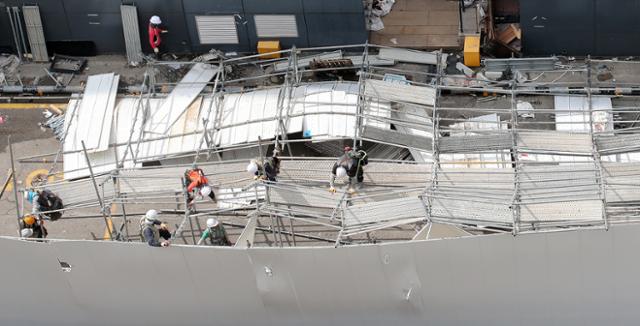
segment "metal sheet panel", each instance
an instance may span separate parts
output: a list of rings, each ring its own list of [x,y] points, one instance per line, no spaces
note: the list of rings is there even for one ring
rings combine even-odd
[[[235,21],[235,17],[232,15],[202,15],[198,16],[195,16],[197,30],[200,44],[239,44],[238,34]]]
[[[49,57],[47,51],[42,22],[40,15],[39,7],[36,5],[34,6],[23,6],[24,21],[26,28],[30,46],[34,61],[41,62],[49,62]]]
[[[413,219],[422,217],[426,219],[426,214],[425,205],[420,198],[416,197],[403,198],[387,200],[357,205],[353,205],[349,206],[344,209],[344,215],[343,226],[350,227],[373,223]]]
[[[217,67],[202,63],[196,63],[190,70],[180,81],[172,91],[165,99],[160,107],[153,116],[153,120],[147,126],[147,131],[158,133],[167,133],[188,108],[209,82],[216,74],[218,70]]]
[[[278,38],[291,37],[295,38],[298,37],[298,29],[295,15],[254,15],[254,19],[256,27],[256,33],[258,38]]]
[[[600,133],[608,131],[613,131],[613,124],[612,105],[610,97],[591,97],[591,109],[589,106],[589,100],[587,97],[573,96],[554,96],[554,105],[556,126],[556,130],[560,131],[577,132],[588,132],[592,129],[588,125],[591,121],[593,131]],[[589,109],[594,111],[589,118]]]
[[[431,87],[426,87],[400,84],[387,82],[380,80],[366,79],[365,95],[369,97],[387,100],[390,101],[404,103],[412,103],[433,106],[435,102],[435,90]]]
[[[126,49],[127,59],[128,63],[134,65],[142,62],[143,56],[141,47],[139,25],[138,20],[137,7],[133,5],[121,5],[120,8],[122,19],[123,29]]]
[[[437,52],[426,52],[422,51],[405,49],[393,48],[380,48],[379,52],[377,57],[381,59],[391,60],[403,62],[437,65]],[[447,58],[447,54],[443,53],[441,59],[442,64],[446,66]]]
[[[74,121],[70,123],[69,137],[65,141],[66,150],[82,150],[81,142],[84,141],[88,151],[93,152],[99,152],[107,150],[111,134],[112,122],[119,79],[119,75],[111,74],[92,75],[88,78],[83,97],[76,110]]]

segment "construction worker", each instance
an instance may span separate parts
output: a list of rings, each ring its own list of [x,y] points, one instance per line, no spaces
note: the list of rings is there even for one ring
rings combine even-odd
[[[160,58],[160,46],[162,41],[161,34],[169,32],[167,30],[160,28],[162,22],[159,16],[155,15],[150,18],[149,28],[148,26],[149,41],[150,45],[154,52],[155,57],[158,61]]]
[[[145,242],[149,245],[155,247],[166,247],[170,245],[169,240],[163,237],[165,239],[160,241],[161,235],[160,229],[155,226],[161,225],[161,229],[163,223],[158,220],[158,212],[152,209],[148,210],[143,218],[142,225],[142,234]],[[165,231],[168,231],[165,225],[164,227]]]
[[[187,189],[188,201],[190,207],[198,195],[202,197],[209,197],[212,201],[216,202],[216,198],[212,188],[208,183],[209,182],[204,173],[202,169],[198,168],[197,164],[193,164],[192,168],[185,171],[184,177],[185,183]]]
[[[266,180],[273,182],[277,182],[277,177],[280,171],[280,160],[278,156],[279,152],[276,148],[271,157],[265,159],[263,164],[256,159],[250,161],[249,165],[247,166],[247,170],[250,174],[254,175],[254,179],[257,180],[257,179]]]
[[[19,220],[19,224],[21,231],[21,236],[24,238],[46,238],[48,234],[47,230],[44,226],[44,221],[33,215],[27,215]]]
[[[353,149],[349,146],[344,146],[344,154],[338,158],[332,169],[330,180],[330,192],[335,193],[336,191],[334,182],[335,182],[336,177],[343,178],[347,176],[349,177],[349,187],[348,191],[352,193],[355,192],[354,186],[359,189],[364,179],[364,168],[368,163],[366,151]]]
[[[64,207],[62,200],[52,192],[46,189],[33,191],[25,191],[24,195],[26,200],[32,204],[32,213],[38,217],[55,221],[59,219],[62,215],[62,210]]]
[[[225,229],[221,223],[217,220],[213,218],[209,218],[206,223],[208,228],[203,232],[201,237],[197,244],[200,245],[208,238],[210,245],[215,246],[231,246],[232,244],[229,240]]]

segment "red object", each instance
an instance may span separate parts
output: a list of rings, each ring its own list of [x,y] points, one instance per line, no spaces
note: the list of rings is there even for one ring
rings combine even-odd
[[[189,191],[187,192],[192,192],[193,189],[200,186],[208,184],[208,180],[204,175],[203,171],[200,169],[193,169],[188,172],[188,176],[190,183],[187,189]]]
[[[160,46],[161,42],[161,37],[160,35],[162,31],[158,26],[151,24],[149,24],[148,32],[149,36],[149,42],[152,49],[158,48]]]
[[[348,152],[352,150],[352,147],[348,146],[345,146],[344,148],[344,152]]]

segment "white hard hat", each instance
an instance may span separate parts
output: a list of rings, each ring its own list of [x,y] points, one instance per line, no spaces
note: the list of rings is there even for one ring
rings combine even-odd
[[[160,17],[156,15],[155,15],[150,18],[150,23],[157,25],[161,24],[162,23]]]
[[[252,160],[247,167],[247,172],[254,174],[258,171],[258,167],[257,163],[253,160]]]
[[[346,176],[347,176],[347,170],[343,167],[342,166],[337,168],[336,173],[337,177],[342,178]]]
[[[206,222],[208,228],[216,227],[219,223],[219,221],[213,218],[208,218]]]
[[[211,187],[207,186],[205,186],[200,189],[200,194],[204,197],[208,196],[210,195],[212,191]]]
[[[25,229],[21,229],[21,237],[26,238],[31,237],[33,234],[33,230],[30,228],[23,228]]]
[[[152,209],[146,212],[145,217],[146,220],[151,222],[156,221],[158,216],[158,212],[156,210]]]

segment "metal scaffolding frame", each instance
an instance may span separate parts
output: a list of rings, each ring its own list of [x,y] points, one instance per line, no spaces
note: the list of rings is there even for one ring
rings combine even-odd
[[[182,234],[188,222],[193,243],[196,236],[192,218],[240,214],[255,219],[258,226],[263,218],[270,226],[256,228],[268,234],[270,243],[280,246],[291,243],[287,237],[310,238],[332,239],[335,245],[394,239],[397,232],[404,232],[400,239],[409,240],[438,223],[469,229],[518,234],[576,227],[609,227],[610,223],[630,221],[639,217],[637,186],[623,182],[625,178],[640,178],[640,164],[633,161],[615,161],[612,155],[628,154],[640,149],[637,120],[626,116],[640,114],[638,106],[610,109],[623,117],[615,121],[617,128],[603,132],[594,130],[593,84],[591,58],[586,65],[538,74],[570,72],[586,75],[581,88],[574,81],[551,83],[545,88],[534,78],[530,84],[517,80],[515,73],[510,80],[492,81],[446,74],[441,51],[437,52],[435,72],[378,66],[370,62],[379,46],[362,43],[345,48],[354,51],[362,49],[362,63],[358,66],[317,69],[299,66],[299,60],[304,54],[331,50],[335,48],[294,49],[279,51],[288,58],[265,63],[259,55],[218,60],[216,79],[210,84],[209,105],[201,104],[202,127],[191,134],[199,135],[199,145],[196,150],[161,156],[144,157],[139,155],[142,143],[171,136],[146,137],[144,130],[156,89],[170,84],[156,83],[153,76],[145,76],[127,143],[110,146],[125,146],[125,152],[109,175],[113,182],[100,183],[104,196],[98,192],[98,201],[79,190],[92,186],[85,180],[65,180],[42,186],[64,194],[68,210],[82,211],[99,205],[103,214],[112,203],[121,205],[125,221],[119,229],[127,227],[125,206],[177,205],[175,210],[163,209],[168,213],[183,216],[177,233]],[[423,155],[423,162],[373,160],[366,170],[364,191],[352,195],[342,188],[336,195],[326,192],[326,181],[334,158],[295,158],[290,146],[311,141],[348,141],[358,146],[368,143],[411,149],[414,156]],[[263,159],[263,140],[223,147],[216,143],[216,135],[223,130],[274,120],[276,124],[275,132],[267,143],[282,149],[287,146],[289,157],[283,157],[283,172],[278,183],[263,181],[253,182],[244,170],[246,160],[222,160],[222,153],[257,149]],[[343,112],[294,112],[296,88],[318,84],[303,81],[303,76],[348,70],[357,72],[356,101]],[[199,163],[217,188],[218,207],[191,214],[183,202],[187,192],[180,177],[188,165],[124,168],[126,162],[137,163],[165,159],[187,158]],[[587,109],[562,111],[584,115],[588,121],[569,122],[587,126],[587,131],[573,132],[557,130],[555,118],[543,118],[557,113],[554,108],[539,107],[533,111],[540,119],[520,119],[519,99],[534,96],[552,99],[556,95],[586,98]],[[223,102],[227,96],[277,88],[276,116],[225,125],[222,120]],[[291,138],[288,131],[291,120],[314,115],[332,115],[353,119],[353,134],[349,136],[324,135],[321,140]],[[505,106],[476,105],[461,107],[445,100],[451,91],[476,95],[493,94],[505,96]],[[224,67],[270,65],[286,62],[286,70],[249,77],[229,78]],[[269,80],[275,77],[283,81],[278,85],[238,89],[243,83]],[[415,77],[400,84],[383,82],[387,73],[402,74]],[[217,162],[200,161],[201,150],[218,157]],[[319,227],[311,232],[304,231],[303,224]],[[571,92],[559,90],[559,85],[572,85]],[[474,86],[458,86],[456,79]],[[399,214],[399,207],[414,209]],[[136,126],[140,127],[137,140],[134,136]],[[491,119],[477,119],[489,115]]]

